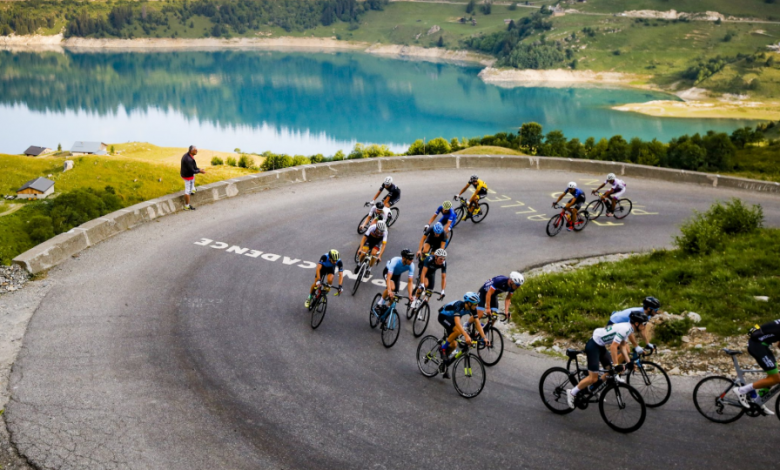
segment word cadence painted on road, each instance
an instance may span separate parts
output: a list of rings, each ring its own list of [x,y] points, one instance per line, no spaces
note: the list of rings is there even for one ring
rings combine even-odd
[[[260,251],[206,238],[201,238],[193,243],[196,245],[219,250],[227,254],[237,255],[273,263],[281,261],[281,265],[292,266],[304,269],[315,269],[318,263],[267,252]],[[383,278],[374,278],[373,274],[363,279],[363,282],[370,282],[375,285],[381,287],[387,287]],[[344,276],[349,279],[353,280],[357,279],[357,274],[348,269],[344,269]],[[400,289],[406,288],[406,282],[400,282]]]

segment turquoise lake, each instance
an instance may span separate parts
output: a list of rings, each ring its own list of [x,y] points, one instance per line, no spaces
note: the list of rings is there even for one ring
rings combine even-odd
[[[737,126],[750,125],[751,121],[664,119],[610,110],[613,105],[670,98],[665,94],[629,89],[520,87],[509,89],[483,83],[478,77],[480,67],[384,58],[360,53],[312,53],[267,51],[112,52],[0,53],[0,153],[20,153],[30,145],[68,148],[77,140],[110,142],[145,141],[166,147],[192,145],[226,151],[236,148],[252,152],[272,151],[294,154],[328,154],[351,148],[355,142],[387,144],[400,151],[417,139],[474,137],[501,132],[515,132],[523,122],[538,121],[546,131],[560,129],[570,138],[623,136],[667,140],[678,135],[715,130],[731,132]]]

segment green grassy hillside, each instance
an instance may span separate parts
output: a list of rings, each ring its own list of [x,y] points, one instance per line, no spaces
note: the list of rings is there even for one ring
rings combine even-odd
[[[611,13],[618,13],[630,10],[650,10],[667,11],[673,9],[679,12],[693,13],[708,11],[714,11],[727,15],[780,21],[780,2],[775,1],[771,2],[764,0],[630,0],[590,0],[585,3],[569,1],[566,7],[588,12]]]

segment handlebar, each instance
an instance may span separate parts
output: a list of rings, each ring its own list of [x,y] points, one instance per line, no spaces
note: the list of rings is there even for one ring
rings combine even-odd
[[[366,203],[365,201],[364,207],[369,207],[371,205],[371,201],[367,201]]]

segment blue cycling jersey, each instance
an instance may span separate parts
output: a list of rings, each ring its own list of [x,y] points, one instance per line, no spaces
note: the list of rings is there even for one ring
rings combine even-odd
[[[439,311],[440,314],[451,317],[461,317],[465,315],[471,315],[471,312],[466,309],[465,302],[461,300],[457,300],[449,303],[443,306]]]
[[[509,278],[505,276],[498,276],[489,280],[484,284],[480,290],[486,292],[492,288],[495,292],[500,293],[507,293],[511,294],[515,291],[509,286]]]
[[[620,311],[613,312],[610,318],[610,322],[614,324],[630,322],[630,313],[637,312],[641,313],[645,311],[643,307],[634,307],[636,308],[631,308]]]
[[[320,258],[319,263],[324,267],[329,268],[335,266],[339,272],[343,271],[343,264],[340,258],[335,264],[332,262],[328,253],[326,253]]]
[[[403,274],[404,272],[408,272],[408,275],[411,279],[414,275],[414,264],[404,265],[401,256],[393,258],[387,262],[386,266],[388,273],[394,276]]]
[[[573,188],[566,188],[564,194],[568,193],[572,195],[575,199],[586,198],[585,194],[581,189],[577,188],[571,189]]]
[[[442,217],[439,221],[442,225],[446,225],[447,222],[455,219],[456,215],[454,209],[451,208],[447,211],[444,210],[442,206],[439,206],[435,214],[436,215],[441,214]]]

